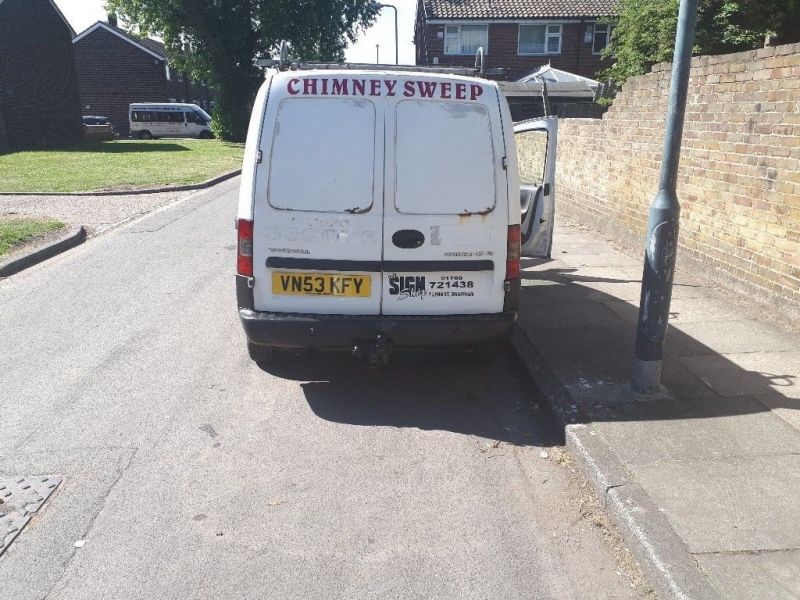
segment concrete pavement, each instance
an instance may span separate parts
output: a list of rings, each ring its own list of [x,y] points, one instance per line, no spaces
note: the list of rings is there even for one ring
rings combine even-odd
[[[583,510],[584,493],[556,461],[539,457],[541,449],[561,442],[561,431],[531,395],[524,371],[506,354],[493,366],[477,366],[449,356],[401,355],[386,370],[363,371],[345,356],[290,357],[264,372],[248,359],[235,308],[233,281],[236,180],[180,201],[0,283],[0,475],[53,474],[65,477],[57,491],[0,559],[0,599],[193,598],[640,598],[620,571],[598,522]]]
[[[705,281],[679,269],[676,279],[664,366],[665,394],[657,398],[636,397],[629,390],[643,259],[618,251],[601,237],[562,219],[556,227],[552,260],[529,260],[525,265],[520,326],[535,351],[528,361],[553,375],[565,393],[553,392],[551,397],[564,422],[580,424],[567,430],[573,446],[637,554],[649,569],[652,584],[666,597],[754,599],[800,599],[800,356],[800,338],[792,328],[773,321],[769,311],[740,296],[709,287]]]

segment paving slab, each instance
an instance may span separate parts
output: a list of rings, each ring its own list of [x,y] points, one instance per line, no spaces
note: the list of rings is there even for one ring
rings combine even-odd
[[[669,460],[713,459],[734,456],[759,456],[792,453],[800,454],[800,434],[754,399],[745,397],[713,397],[700,399],[668,398],[663,400],[614,404],[608,415],[614,420],[599,422],[603,415],[599,410],[592,413],[599,432],[611,445],[621,459],[635,471],[639,466]]]
[[[560,257],[569,256],[582,256],[590,254],[598,254],[609,255],[607,242],[599,241],[586,236],[580,236],[564,240],[559,238],[556,255]]]
[[[727,320],[716,319],[712,320],[685,322],[670,327],[667,340],[669,352],[679,356],[703,354],[720,354],[766,352],[800,350],[800,344],[795,336],[781,330],[769,323],[750,319]]]
[[[664,360],[662,370],[662,383],[674,396],[686,399],[699,398],[707,398],[717,394],[715,390],[708,385],[707,382],[688,369],[685,365],[672,356],[667,355]]]
[[[728,600],[751,600],[758,599],[781,600],[795,600],[800,597],[800,550],[792,550],[757,554],[745,553],[696,555],[695,558],[717,588]]]
[[[615,329],[626,327],[625,323],[613,312],[605,306],[588,303],[554,303],[545,310],[540,310],[538,314],[533,314],[526,325],[533,330],[546,329],[555,329],[564,330],[594,328],[610,328]]]
[[[588,267],[613,266],[632,267],[641,266],[642,261],[621,254],[613,253],[594,252],[589,250],[579,253],[573,253],[568,251],[553,253],[559,260],[572,267],[579,267],[583,266]]]
[[[688,369],[702,379],[716,392],[725,396],[744,395],[760,397],[774,393],[773,400],[776,405],[781,402],[779,396],[787,400],[784,406],[788,408],[798,403],[789,400],[800,400],[800,351],[788,351],[786,352],[748,352],[719,355],[686,356],[677,358]]]
[[[771,456],[734,456],[717,459],[667,460],[634,465],[635,476],[653,500],[666,515],[673,527],[692,552],[756,552],[800,548],[800,529],[797,525],[800,512],[800,455],[775,455]]]
[[[706,322],[710,320],[723,320],[727,321],[742,319],[742,309],[738,305],[723,301],[713,296],[702,296],[681,295],[672,298],[670,309],[670,325],[680,327],[683,323]],[[613,299],[605,301],[604,304],[626,322],[636,325],[638,318],[638,312],[639,296],[634,299],[624,300]]]
[[[583,330],[572,330],[575,335],[567,335],[557,329],[525,330],[528,335],[537,348],[547,347],[547,362],[559,375],[564,384],[581,383],[590,383],[599,381],[610,382],[620,382],[630,378],[631,361],[621,361],[619,356],[630,356],[633,350],[634,338],[632,332],[625,332],[619,336],[609,336],[606,330],[587,329]]]
[[[774,390],[773,391],[757,396],[756,399],[791,426],[800,431],[800,399],[792,399]]]

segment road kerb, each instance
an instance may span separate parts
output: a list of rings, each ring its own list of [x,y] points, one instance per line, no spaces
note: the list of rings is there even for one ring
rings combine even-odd
[[[44,261],[79,245],[83,243],[88,235],[84,226],[72,226],[67,233],[57,239],[42,246],[37,247],[29,251],[22,254],[6,260],[0,263],[0,278],[8,277]]]
[[[51,196],[55,197],[62,196],[81,197],[104,196],[121,196],[144,195],[161,193],[200,190],[206,189],[242,174],[241,168],[236,170],[230,171],[213,178],[197,184],[173,185],[143,189],[123,190],[104,190],[85,192],[0,192],[0,196]]]
[[[565,429],[566,447],[596,492],[607,513],[634,555],[660,599],[689,600],[723,600],[699,568],[685,544],[670,525],[667,519],[640,485],[631,478],[623,463],[577,408],[578,404],[560,382],[546,361],[519,327],[515,327],[512,337],[512,347],[525,368],[538,395],[547,401],[554,414]]]

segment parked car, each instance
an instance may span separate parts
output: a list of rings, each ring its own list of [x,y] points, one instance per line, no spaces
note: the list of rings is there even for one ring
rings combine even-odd
[[[210,139],[214,138],[211,128],[212,117],[196,104],[168,103],[164,104],[144,103],[130,104],[129,112],[130,130],[130,136],[134,138],[149,139],[164,137],[185,137],[205,139]]]
[[[347,349],[373,365],[387,360],[392,347],[474,347],[506,339],[516,318],[520,285],[520,190],[513,125],[507,103],[495,83],[484,79],[414,72],[364,70],[274,72],[267,78],[256,99],[248,132],[238,210],[237,301],[251,359],[263,364],[284,348]],[[543,197],[553,193],[552,173],[543,164],[557,137],[552,119],[528,126],[543,133],[546,148],[540,153]],[[532,237],[549,224],[535,218],[529,225]]]
[[[83,135],[84,139],[94,141],[104,141],[113,140],[118,133],[110,118],[102,116],[82,116],[83,130]]]

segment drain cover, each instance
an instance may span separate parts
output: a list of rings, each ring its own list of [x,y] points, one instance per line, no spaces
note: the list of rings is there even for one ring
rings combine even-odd
[[[9,547],[12,542],[61,482],[63,478],[56,476],[20,476],[8,478],[0,478],[0,556]]]

